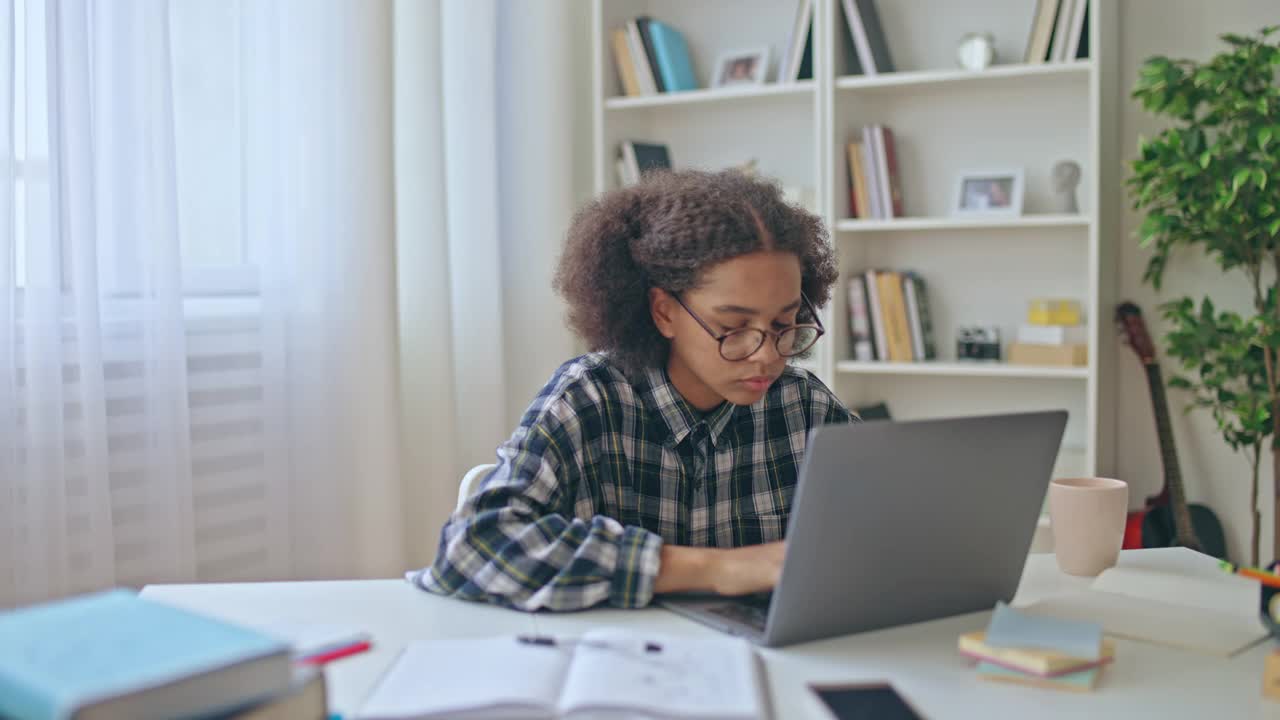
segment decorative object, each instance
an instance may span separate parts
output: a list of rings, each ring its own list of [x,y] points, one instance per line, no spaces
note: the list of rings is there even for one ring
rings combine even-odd
[[[1269,444],[1275,482],[1280,487],[1280,170],[1277,88],[1273,79],[1275,66],[1280,63],[1280,46],[1270,39],[1280,28],[1270,26],[1251,36],[1221,35],[1228,48],[1203,62],[1154,57],[1142,65],[1133,94],[1146,110],[1167,120],[1168,127],[1141,145],[1128,182],[1136,209],[1147,213],[1139,231],[1142,246],[1151,250],[1144,277],[1158,291],[1173,255],[1197,248],[1225,272],[1240,271],[1252,302],[1251,312],[1218,311],[1210,297],[1182,297],[1161,306],[1169,331],[1165,334],[1169,355],[1179,361],[1185,374],[1170,379],[1169,386],[1189,392],[1192,407],[1209,409],[1225,442],[1235,451],[1243,451],[1251,464],[1252,565],[1257,565],[1260,547],[1259,478],[1261,461]],[[1274,534],[1272,556],[1280,559],[1280,532]],[[1280,519],[1280,496],[1277,492],[1274,511]]]
[[[770,48],[766,46],[761,48],[726,52],[718,56],[712,73],[711,87],[718,88],[746,85],[759,85],[764,83],[769,63]]]
[[[1064,160],[1056,163],[1052,170],[1052,183],[1054,198],[1054,211],[1063,214],[1079,214],[1079,209],[1076,193],[1081,177],[1081,169],[1078,163],[1068,160]]]
[[[735,170],[748,177],[755,177],[759,174],[758,165],[758,159],[753,157],[737,165],[731,166],[729,169]]]
[[[1083,321],[1083,313],[1081,305],[1078,301],[1066,299],[1035,298],[1029,301],[1028,308],[1027,322],[1032,325],[1043,326],[1074,326],[1081,325]]]
[[[1022,168],[1014,169],[963,172],[958,179],[954,196],[953,215],[978,215],[1021,216],[1023,201],[1024,175]]]
[[[966,360],[1000,361],[1001,357],[1000,332],[998,327],[992,326],[962,326],[957,329],[957,359]]]
[[[812,186],[804,185],[783,185],[781,188],[784,199],[787,203],[804,208],[806,211],[817,214],[820,210],[817,201],[816,193]]]
[[[957,62],[961,68],[972,71],[981,71],[991,66],[996,60],[994,37],[989,33],[983,32],[972,32],[964,35],[961,39],[957,49]]]

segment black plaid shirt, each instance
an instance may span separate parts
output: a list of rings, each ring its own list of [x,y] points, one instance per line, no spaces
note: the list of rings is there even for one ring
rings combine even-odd
[[[498,449],[498,467],[444,527],[435,564],[410,576],[415,583],[432,592],[523,609],[575,610],[606,602],[619,607],[642,607],[651,601],[662,542],[688,546],[733,547],[782,540],[809,429],[818,425],[850,422],[854,417],[824,384],[806,371],[789,366],[758,403],[748,407],[725,403],[703,415],[681,398],[664,370],[650,369],[641,377],[629,379],[602,354],[588,354],[560,367],[527,411],[512,437]]]

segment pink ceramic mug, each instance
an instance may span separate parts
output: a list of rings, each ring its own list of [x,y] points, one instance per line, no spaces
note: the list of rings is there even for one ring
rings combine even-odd
[[[1049,510],[1056,558],[1060,569],[1067,574],[1083,576],[1094,576],[1115,564],[1122,544],[1128,504],[1128,485],[1123,481],[1107,478],[1072,478],[1052,480],[1049,490]]]

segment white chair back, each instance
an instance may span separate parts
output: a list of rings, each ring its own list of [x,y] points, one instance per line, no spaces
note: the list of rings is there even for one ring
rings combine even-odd
[[[481,480],[488,474],[497,467],[496,464],[482,464],[474,467],[466,473],[460,482],[458,496],[455,508],[455,512],[459,511],[465,502],[475,491]]]

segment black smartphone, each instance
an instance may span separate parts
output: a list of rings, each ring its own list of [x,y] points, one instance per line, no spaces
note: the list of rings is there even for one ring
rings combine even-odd
[[[921,715],[888,683],[865,683],[863,684],[831,685],[810,685],[810,689],[815,692],[837,720],[923,720]]]

